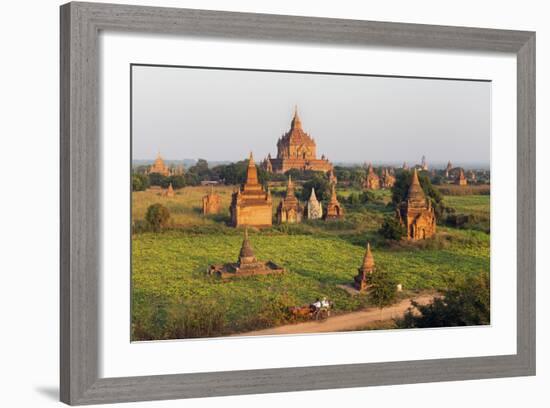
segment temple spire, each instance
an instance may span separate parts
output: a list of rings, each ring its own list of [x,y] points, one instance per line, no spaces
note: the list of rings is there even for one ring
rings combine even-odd
[[[301,129],[302,125],[301,124],[301,120],[298,114],[298,109],[296,104],[295,106],[294,115],[292,120],[291,127],[292,128]]]
[[[250,184],[253,185],[258,184],[258,179],[256,166],[254,161],[252,152],[250,152],[249,159],[249,161],[247,171],[246,184]]]
[[[417,170],[418,169],[414,168],[412,181],[411,184],[411,185],[414,184],[418,185],[420,184],[419,181],[418,177]]]
[[[373,269],[375,264],[374,263],[374,259],[371,251],[370,242],[368,242],[367,245],[366,251],[364,257],[362,266],[364,270],[368,271]]]
[[[413,173],[412,180],[408,190],[407,199],[412,206],[417,207],[422,207],[426,205],[426,199],[425,194],[421,185],[419,181],[417,170],[418,169],[414,168]]]
[[[309,199],[311,201],[317,201],[317,200],[316,196],[315,191],[313,186],[311,192]]]

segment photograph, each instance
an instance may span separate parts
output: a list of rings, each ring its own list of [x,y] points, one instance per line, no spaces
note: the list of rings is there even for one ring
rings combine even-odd
[[[130,64],[131,182],[130,188],[131,205],[131,305],[130,338],[132,342],[241,336],[295,335],[376,330],[398,330],[491,325],[490,233],[491,149],[491,80],[384,76],[366,73],[300,72],[234,68]]]

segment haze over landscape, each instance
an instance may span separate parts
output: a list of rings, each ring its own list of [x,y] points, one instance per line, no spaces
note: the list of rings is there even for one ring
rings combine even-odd
[[[429,164],[442,166],[449,160],[458,165],[488,167],[490,158],[490,122],[491,82],[450,80],[265,72],[169,67],[133,66],[132,101],[133,162],[154,159],[159,151],[166,160],[206,158],[209,162],[223,162],[243,160],[251,150],[258,161],[269,154],[276,156],[276,140],[289,129],[295,105],[297,105],[304,129],[316,140],[318,157],[324,154],[335,164],[357,164],[368,162],[400,165],[404,161],[410,164],[419,163],[422,156],[426,156]]]

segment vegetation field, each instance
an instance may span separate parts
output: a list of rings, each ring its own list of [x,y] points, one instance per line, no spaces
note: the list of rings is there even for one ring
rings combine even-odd
[[[453,196],[445,196],[444,201],[445,199],[446,204],[460,213],[473,214],[488,217],[490,212],[490,195],[463,195],[461,196],[455,195]]]
[[[404,289],[403,296],[415,292],[445,288],[455,280],[489,271],[489,234],[475,229],[439,226],[436,237],[419,243],[399,242],[388,243],[378,232],[385,217],[393,214],[390,191],[376,191],[373,199],[361,206],[346,206],[346,220],[329,222],[319,220],[249,231],[250,241],[259,260],[271,260],[286,269],[285,274],[244,278],[223,282],[206,274],[208,265],[237,261],[244,231],[228,227],[230,196],[235,187],[222,186],[214,188],[222,198],[222,214],[204,217],[200,213],[202,197],[211,187],[187,187],[177,190],[175,198],[167,198],[151,190],[133,193],[133,221],[142,220],[149,205],[160,202],[170,210],[172,225],[160,233],[146,232],[134,234],[132,241],[132,340],[141,340],[217,336],[269,327],[290,322],[288,307],[307,304],[324,295],[334,302],[334,311],[338,313],[361,309],[370,304],[368,295],[353,295],[341,287],[351,283],[363,258],[366,242],[370,240],[377,268],[389,272]],[[444,196],[445,204],[458,212],[489,215],[489,195]],[[343,202],[356,191],[342,189],[337,192]],[[281,196],[280,191],[273,191],[274,211]]]

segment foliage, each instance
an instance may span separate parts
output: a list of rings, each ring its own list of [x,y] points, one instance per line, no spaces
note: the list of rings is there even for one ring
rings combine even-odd
[[[170,214],[168,209],[158,202],[157,204],[150,205],[145,216],[145,218],[152,230],[157,232],[167,225],[168,221],[170,218]]]
[[[366,169],[360,166],[346,167],[339,166],[335,166],[334,171],[337,178],[340,183],[349,185],[356,188],[362,188],[363,183],[366,177]]]
[[[239,185],[245,182],[246,176],[246,172],[248,164],[248,160],[242,160],[244,161],[235,162],[225,165],[219,165],[214,167],[213,170],[214,174],[221,180],[223,180],[225,184]]]
[[[394,211],[383,204],[390,201],[390,191],[375,191],[373,198],[358,206],[349,205],[346,200],[353,194],[362,195],[358,190],[344,187],[339,182],[338,195],[346,207],[346,219],[327,222],[322,220],[305,220],[299,224],[276,225],[259,231],[249,230],[250,239],[258,260],[271,260],[287,269],[283,275],[243,278],[228,282],[221,282],[208,276],[206,272],[207,265],[235,261],[241,245],[243,231],[228,226],[230,200],[234,185],[218,185],[213,189],[221,198],[221,214],[205,216],[201,215],[201,198],[211,190],[208,186],[186,187],[177,191],[174,197],[166,198],[154,190],[132,192],[132,215],[133,225],[132,250],[132,340],[218,336],[258,329],[286,323],[287,307],[307,304],[318,297],[326,296],[334,302],[336,314],[361,309],[372,304],[371,296],[352,296],[339,286],[351,283],[363,257],[365,241],[371,242],[377,267],[391,272],[391,277],[411,291],[445,290],[454,279],[479,275],[481,271],[489,272],[490,256],[490,237],[486,232],[442,226],[435,238],[418,242],[383,240],[379,232],[386,216],[392,216]],[[444,197],[462,213],[489,215],[489,196]],[[145,219],[148,208],[160,202],[170,213],[169,228],[159,234],[152,231]],[[274,213],[280,199],[273,194]]]
[[[486,184],[478,185],[474,185],[460,186],[452,184],[445,184],[437,187],[442,194],[446,196],[462,196],[479,195],[490,196],[490,185]]]
[[[370,302],[380,308],[382,308],[392,304],[395,300],[397,296],[397,282],[391,274],[381,269],[377,269],[370,275],[368,284],[372,285],[368,292],[369,294]]]
[[[316,196],[319,201],[327,201],[330,197],[331,193],[331,189],[330,184],[327,177],[323,175],[319,174],[315,174],[313,178],[303,184],[301,192],[299,194],[299,199],[303,201],[308,201],[311,194],[312,187],[313,189],[314,187]]]
[[[133,173],[132,176],[132,191],[142,191],[146,190],[149,186],[149,177],[143,174],[137,173]]]
[[[413,171],[401,171],[396,176],[396,180],[392,190],[392,202],[396,205],[405,200],[407,196],[408,190],[412,181]],[[431,199],[433,204],[441,203],[443,197],[439,190],[434,187],[430,181],[428,173],[424,171],[420,171],[418,174],[418,178],[421,186],[426,196]]]
[[[489,273],[485,271],[477,275],[468,277],[462,281],[458,280],[453,281],[448,289],[444,290],[443,295],[439,297],[434,298],[433,302],[427,305],[422,305],[412,302],[412,306],[407,312],[399,325],[406,328],[445,327],[479,325],[486,325],[490,323],[490,290]]]
[[[198,160],[195,165],[191,166],[188,170],[188,174],[189,173],[195,174],[198,178],[200,180],[207,180],[210,178],[211,174],[208,163],[205,159],[198,159]]]
[[[400,223],[396,218],[391,216],[386,216],[383,223],[378,232],[385,238],[391,240],[399,240],[406,235],[406,230],[405,226]]]
[[[166,181],[167,177],[162,175],[163,174],[156,173],[152,173],[150,174],[149,175],[149,182],[151,186],[161,186],[168,185]]]

